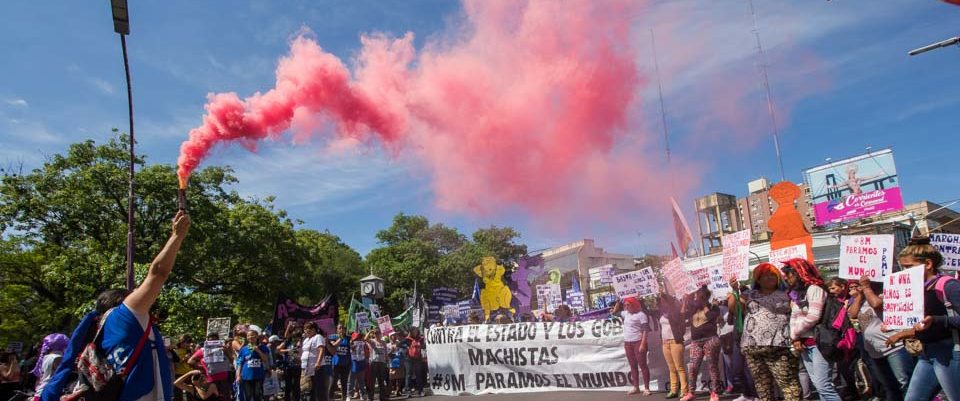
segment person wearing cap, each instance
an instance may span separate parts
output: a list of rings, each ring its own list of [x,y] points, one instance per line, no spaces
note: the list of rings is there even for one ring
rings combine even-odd
[[[623,320],[623,331],[624,346],[630,371],[630,380],[633,387],[627,394],[631,395],[640,393],[639,384],[640,372],[644,381],[643,395],[650,395],[650,373],[647,362],[648,344],[648,334],[651,330],[648,316],[641,301],[634,297],[627,297],[622,300],[618,300],[611,312],[615,314],[620,313]]]
[[[269,349],[264,345],[258,343],[259,333],[256,326],[250,326],[246,334],[246,344],[238,351],[237,362],[236,381],[241,384],[243,393],[244,401],[263,401],[263,381],[266,376],[266,372],[269,362]]]

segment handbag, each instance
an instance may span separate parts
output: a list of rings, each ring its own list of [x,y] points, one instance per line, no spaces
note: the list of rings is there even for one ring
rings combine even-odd
[[[923,345],[921,341],[914,338],[904,339],[903,344],[907,352],[913,356],[919,356],[923,351]]]
[[[153,318],[149,320],[147,326],[136,347],[126,362],[119,370],[115,370],[107,361],[107,356],[99,345],[102,341],[103,335],[103,327],[112,309],[100,318],[97,332],[93,340],[84,347],[76,361],[76,379],[68,385],[60,399],[64,401],[114,401],[118,399],[123,388],[125,379],[131,367],[135,365],[147,341],[153,325]]]

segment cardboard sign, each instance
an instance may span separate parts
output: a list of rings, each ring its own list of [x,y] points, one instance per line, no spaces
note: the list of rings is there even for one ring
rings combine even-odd
[[[206,365],[208,374],[214,374],[224,372],[230,370],[230,364],[225,356],[223,340],[211,340],[203,342],[203,353],[202,353],[204,364]]]
[[[709,280],[708,287],[712,294],[711,298],[715,300],[725,300],[727,296],[731,291],[728,278],[725,273],[726,264],[722,262],[715,264],[709,265],[704,268],[708,273]]]
[[[775,250],[771,248],[769,255],[769,262],[779,269],[781,268],[784,261],[796,258],[807,258],[807,249],[805,243],[796,245]]]
[[[389,335],[395,332],[389,315],[384,315],[377,318],[378,325],[380,329],[380,332],[384,335]]]
[[[883,278],[884,287],[883,324],[889,329],[906,329],[911,328],[923,319],[924,305],[924,271],[920,268],[910,268],[903,271],[891,274]]]
[[[709,273],[706,267],[699,267],[701,268],[689,269],[688,272],[693,282],[696,287],[706,286],[710,286],[710,278]]]
[[[930,236],[931,244],[943,255],[944,259],[941,269],[948,270],[960,270],[960,234],[931,233]]]
[[[638,296],[644,297],[658,294],[660,290],[656,275],[655,274],[652,267],[647,267],[642,269],[638,270],[642,278],[641,285]]]
[[[722,238],[723,253],[722,276],[728,279],[734,277],[741,281],[749,279],[750,271],[749,263],[750,257],[750,247],[751,233],[750,228],[730,234],[726,234]]]
[[[553,313],[553,310],[558,306],[562,304],[562,296],[560,286],[559,284],[545,284],[536,286],[538,305],[540,309],[545,309],[549,313]]]
[[[686,271],[682,268],[682,262],[680,258],[676,258],[663,266],[662,269],[664,277],[669,283],[677,297],[682,296],[695,292],[696,288],[694,281]]]
[[[220,339],[225,339],[230,337],[231,329],[231,317],[224,317],[222,318],[212,318],[208,319],[207,326],[207,333],[217,333]]]
[[[839,277],[850,280],[857,280],[864,276],[875,282],[883,282],[883,277],[892,272],[891,265],[893,260],[894,238],[893,234],[883,234],[879,235],[864,235],[842,236],[840,242]]]
[[[355,313],[356,320],[357,330],[361,332],[367,331],[372,327],[367,313],[363,312]]]
[[[368,308],[373,319],[378,319],[381,315],[380,311],[379,306],[375,304],[371,304]]]

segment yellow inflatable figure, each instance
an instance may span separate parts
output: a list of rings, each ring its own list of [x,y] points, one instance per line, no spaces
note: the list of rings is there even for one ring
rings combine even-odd
[[[485,314],[485,320],[489,320],[490,315],[492,311],[502,308],[510,310],[511,313],[515,313],[515,309],[511,307],[512,295],[509,288],[503,283],[503,276],[506,270],[502,265],[498,265],[494,257],[483,257],[481,265],[474,267],[474,273],[484,281],[484,287],[480,293],[480,302]]]

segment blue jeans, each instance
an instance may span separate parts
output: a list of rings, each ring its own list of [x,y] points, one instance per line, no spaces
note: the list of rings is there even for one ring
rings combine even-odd
[[[960,400],[960,352],[953,350],[954,345],[952,339],[934,343],[923,343],[924,351],[918,359],[909,385],[906,400],[928,400],[934,396],[938,383],[942,388],[944,392],[950,400]]]
[[[806,370],[814,386],[817,390],[821,401],[842,401],[833,382],[834,373],[833,375],[834,365],[825,359],[816,346],[811,346],[802,351],[800,356]]]

